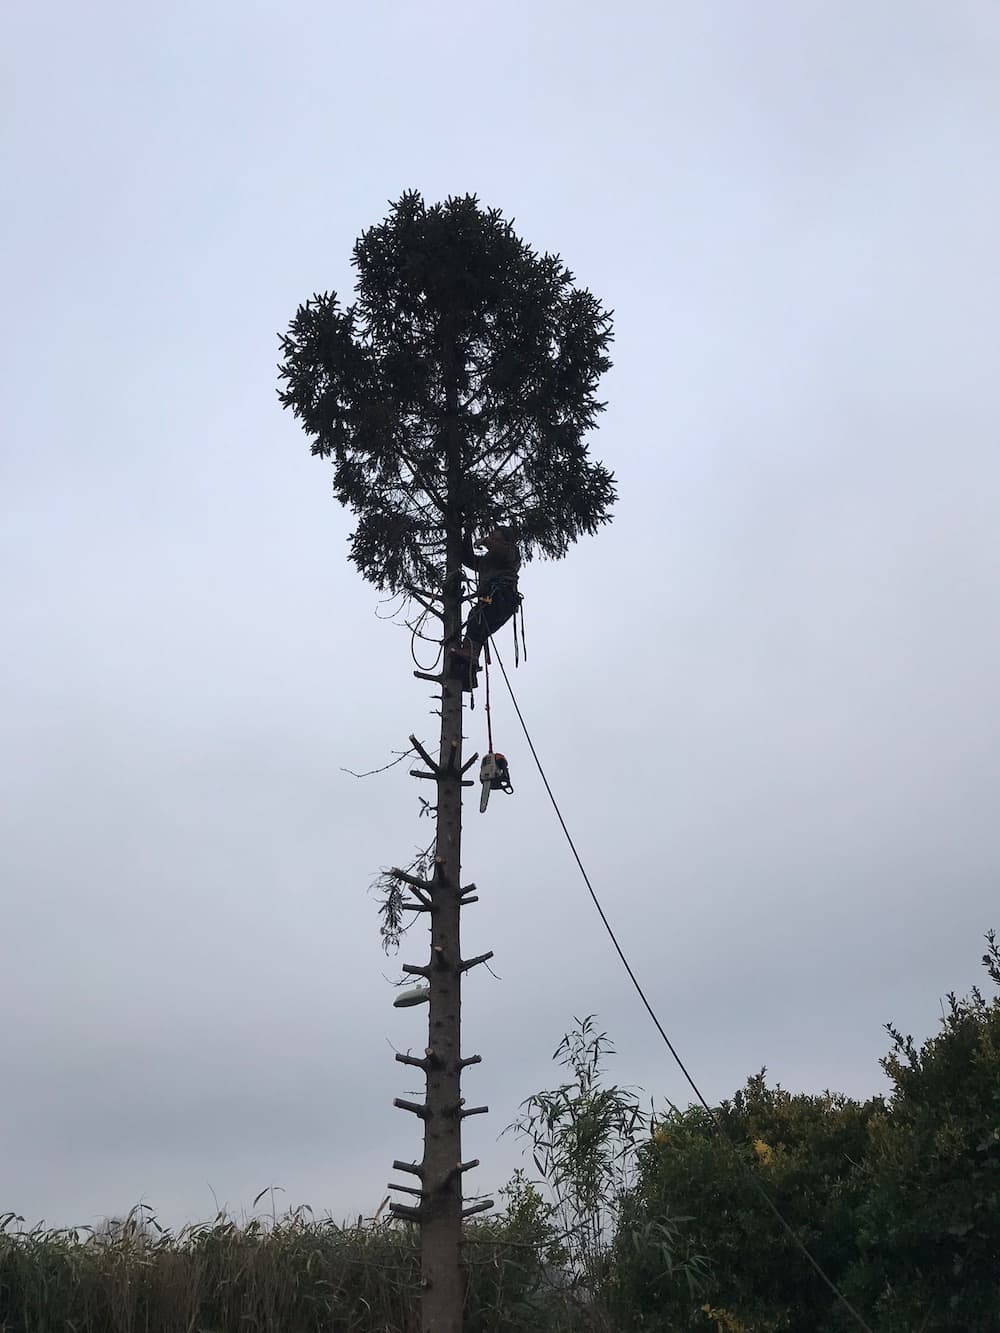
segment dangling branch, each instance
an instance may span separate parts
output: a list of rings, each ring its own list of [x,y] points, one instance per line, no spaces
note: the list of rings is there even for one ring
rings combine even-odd
[[[403,912],[430,912],[432,908],[429,897],[430,883],[426,875],[434,845],[433,841],[418,853],[406,870],[382,870],[373,887],[377,886],[383,894],[379,909],[382,920],[380,931],[385,952],[398,948],[402,934],[409,924],[404,924]],[[420,901],[415,903],[406,902],[404,888]],[[414,872],[424,871],[423,875]]]
[[[364,778],[384,772],[400,763],[410,754],[414,752],[413,746],[402,752],[396,752],[398,757],[387,764],[381,767],[361,773],[356,772],[342,766],[340,770],[356,778]]]
[[[420,604],[423,608],[425,613],[433,615],[443,622],[444,617],[443,612],[434,607],[421,596],[408,588],[408,595]]]

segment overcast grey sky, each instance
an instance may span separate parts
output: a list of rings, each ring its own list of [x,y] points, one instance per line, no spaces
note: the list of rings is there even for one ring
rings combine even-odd
[[[1000,16],[991,2],[804,3],[299,3],[58,4],[4,6],[0,29],[4,140],[2,559],[2,1052],[0,1207],[53,1223],[84,1223],[145,1198],[171,1223],[244,1207],[267,1184],[338,1217],[377,1207],[394,1157],[419,1154],[417,1125],[390,1105],[414,1083],[390,1049],[423,1046],[424,1010],[395,1011],[368,886],[379,866],[404,861],[429,830],[404,767],[359,783],[341,771],[381,765],[412,731],[433,737],[427,688],[411,678],[407,633],[375,619],[376,595],[345,561],[350,519],[331,498],[331,475],[275,400],[276,334],[315,289],[351,290],[350,247],[402,191],[480,194],[616,310],[615,364],[594,449],[619,475],[615,525],[523,579],[530,661],[515,677],[519,700],[596,887],[666,1027],[710,1100],[728,1095],[762,1064],[793,1090],[881,1091],[886,1019],[922,1037],[935,1030],[940,995],[976,982],[982,931],[1000,923],[998,535]],[[574,1016],[595,1011],[620,1047],[614,1077],[686,1105],[687,1090],[632,993],[593,911],[501,690],[495,704],[496,743],[509,755],[517,794],[468,811],[464,871],[482,890],[464,925],[468,953],[494,948],[499,982],[479,968],[466,985],[466,1049],[484,1054],[465,1088],[493,1111],[467,1127],[479,1190],[500,1184],[522,1159],[503,1129],[523,1098],[557,1077],[549,1056]],[[481,710],[466,728],[481,749]]]

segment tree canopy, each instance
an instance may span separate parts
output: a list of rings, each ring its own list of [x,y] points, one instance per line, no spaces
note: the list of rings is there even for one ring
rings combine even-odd
[[[411,583],[438,588],[444,578],[446,537],[458,526],[513,525],[526,556],[563,557],[570,543],[608,521],[615,496],[614,476],[590,457],[586,437],[605,405],[596,397],[600,376],[610,367],[611,315],[590,291],[577,286],[557,255],[534,253],[496,209],[483,209],[474,196],[453,197],[429,207],[416,191],[402,195],[383,222],[364,232],[353,249],[357,299],[345,306],[334,292],[318,293],[300,307],[281,341],[280,400],[300,419],[315,454],[333,461],[335,495],[357,515],[350,556],[363,575],[381,589],[403,591]],[[462,466],[449,469],[448,442],[458,430]]]

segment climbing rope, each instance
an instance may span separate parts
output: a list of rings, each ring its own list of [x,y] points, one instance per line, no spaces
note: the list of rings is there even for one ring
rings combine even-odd
[[[484,655],[485,699],[485,709],[488,737],[488,753],[492,755],[494,751],[491,716],[489,668],[490,664],[490,650],[489,641],[483,645]]]
[[[497,659],[514,708],[545,788],[588,891],[603,924],[633,986],[670,1053],[720,1138],[732,1151],[735,1159],[745,1171],[750,1183],[787,1235],[822,1281],[853,1318],[857,1325],[868,1333],[875,1333],[870,1326],[816,1259],[784,1216],[756,1175],[739,1154],[736,1146],[725,1131],[716,1113],[706,1100],[667,1034],[633,970],[602,907],[568,829],[535,748],[515,696],[501,657],[497,652]]]

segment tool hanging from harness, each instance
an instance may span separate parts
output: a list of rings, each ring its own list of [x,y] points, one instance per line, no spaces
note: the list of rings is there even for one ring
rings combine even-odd
[[[465,634],[483,647],[484,660],[488,660],[488,645],[494,633],[510,618],[512,625],[515,666],[519,666],[521,658],[527,662],[523,604],[524,599],[518,588],[516,575],[502,572],[491,577],[488,586],[476,596],[465,625]],[[478,666],[474,654],[469,658],[463,650],[461,654],[455,653],[457,673],[463,681],[462,689],[471,693],[470,708],[475,709],[475,690],[478,683]],[[520,651],[518,643],[517,613],[520,612]]]
[[[489,641],[484,646],[485,694],[485,707],[488,736],[488,751],[481,761],[480,780],[482,787],[480,812],[486,811],[491,791],[499,790],[509,794],[513,793],[507,759],[503,754],[494,750],[491,718],[489,676],[490,656]]]

